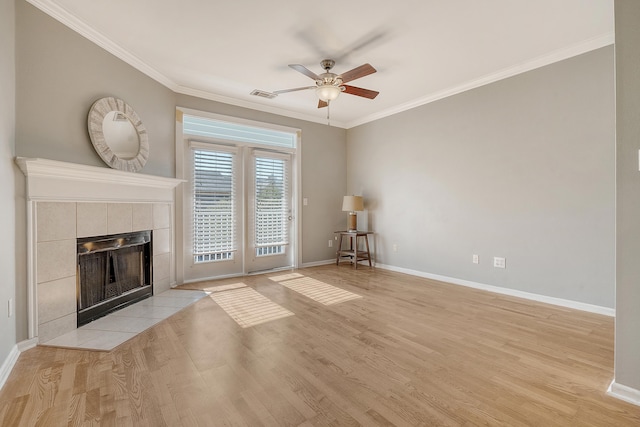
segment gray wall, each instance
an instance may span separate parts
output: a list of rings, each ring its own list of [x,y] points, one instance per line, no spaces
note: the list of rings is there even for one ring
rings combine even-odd
[[[614,99],[613,50],[610,46],[349,130],[347,148],[348,191],[363,195],[369,208],[368,224],[376,233],[376,256],[378,263],[606,307],[614,307],[614,149]],[[493,268],[493,256],[506,257],[506,269]],[[472,254],[480,255],[480,265],[472,264]]]
[[[173,92],[117,58],[24,1],[17,1],[17,99],[16,150],[18,156],[44,158],[103,167],[107,167],[93,149],[87,130],[87,117],[90,107],[97,99],[107,96],[115,96],[123,99],[136,110],[148,131],[150,147],[149,159],[141,173],[173,177],[175,160],[174,141],[175,96]]]
[[[617,169],[617,193],[616,288],[616,324],[615,377],[616,383],[624,385],[640,390],[640,284],[640,173],[638,169],[638,151],[640,147],[640,25],[640,3],[636,0],[615,0],[616,60]]]
[[[0,366],[7,357],[16,343],[16,313],[11,318],[7,318],[7,304],[10,298],[15,302],[16,291],[15,234],[15,187],[14,183],[15,169],[13,160],[15,144],[15,17],[14,0],[0,0],[0,227],[3,243],[0,247],[0,295],[0,349]]]

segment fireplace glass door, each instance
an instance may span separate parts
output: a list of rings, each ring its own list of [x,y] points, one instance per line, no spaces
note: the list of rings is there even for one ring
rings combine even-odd
[[[78,307],[78,326],[152,295],[151,276],[151,231],[78,239],[78,272],[79,284]]]

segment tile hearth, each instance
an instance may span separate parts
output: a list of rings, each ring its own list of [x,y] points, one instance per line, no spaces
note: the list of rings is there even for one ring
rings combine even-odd
[[[50,346],[94,350],[109,351],[147,329],[174,314],[198,300],[207,295],[206,291],[170,289],[101,318],[72,331],[40,344]]]

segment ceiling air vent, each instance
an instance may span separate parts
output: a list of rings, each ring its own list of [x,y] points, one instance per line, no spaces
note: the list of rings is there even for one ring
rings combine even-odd
[[[256,96],[270,99],[276,98],[277,94],[256,89],[249,94]]]

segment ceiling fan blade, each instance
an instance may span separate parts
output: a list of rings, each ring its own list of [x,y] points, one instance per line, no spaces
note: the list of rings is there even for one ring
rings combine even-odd
[[[301,87],[289,89],[275,91],[271,93],[277,94],[279,94],[297,91],[312,89],[316,89],[318,87],[316,86],[309,86],[305,87]]]
[[[322,100],[319,100],[318,107],[319,108],[323,108],[328,106],[328,103]]]
[[[316,19],[316,23],[310,26],[295,31],[294,36],[298,38],[305,43],[314,51],[313,56],[314,60],[318,57],[325,58],[329,56],[329,52],[326,51],[326,32],[329,25],[325,22],[319,22]]]
[[[298,64],[290,64],[289,67],[315,80],[317,80],[321,78],[316,74],[302,65]]]
[[[389,31],[383,28],[379,28],[368,32],[370,33],[364,35],[346,47],[338,54],[334,54],[332,58],[337,62],[342,62],[342,60],[354,53],[361,50],[366,47],[368,51],[375,46],[380,44],[389,39]]]
[[[363,77],[376,72],[376,69],[367,63],[367,64],[362,65],[344,73],[340,76],[343,82],[344,83]]]
[[[352,86],[348,85],[343,85],[345,89],[344,92],[350,94],[363,97],[370,99],[374,99],[379,93],[379,92],[362,88]]]

